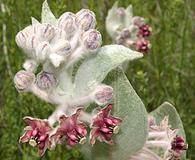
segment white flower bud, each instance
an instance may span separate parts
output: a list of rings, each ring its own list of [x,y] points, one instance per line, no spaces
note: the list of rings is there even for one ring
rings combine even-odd
[[[94,50],[100,47],[102,43],[102,37],[100,33],[99,31],[98,33],[98,31],[94,29],[90,29],[90,30],[84,33],[83,36],[83,43],[86,48],[90,50]]]
[[[61,15],[58,21],[58,27],[62,29],[67,33],[65,34],[70,34],[75,31],[76,27],[75,26],[75,15],[73,13],[69,12],[65,12],[65,13]]]
[[[50,53],[49,58],[51,62],[54,66],[54,67],[58,68],[56,67],[59,67],[62,62],[64,62],[65,58],[64,60],[64,57],[55,53],[52,54],[51,55]]]
[[[50,89],[56,86],[57,85],[57,81],[53,74],[52,73],[48,73],[48,72],[43,71],[41,72],[37,75],[36,82],[37,85],[40,89],[45,90]]]
[[[99,85],[95,90],[93,94],[93,98],[95,102],[99,105],[103,105],[109,103],[109,102],[113,97],[113,88],[109,86],[105,85]]]
[[[29,37],[28,38],[26,42],[26,49],[31,50],[35,50],[35,49],[38,45],[40,41],[39,40],[35,35],[33,35]]]
[[[21,31],[17,33],[15,40],[18,46],[24,49],[26,46],[27,37],[26,37],[25,33],[22,32],[24,31]]]
[[[80,27],[82,30],[87,31],[87,30],[95,28],[96,22],[95,14],[91,11],[87,9],[84,9],[80,10],[78,13],[77,11],[75,22],[76,20],[76,25]]]
[[[42,24],[39,28],[40,37],[44,40],[49,41],[53,38],[55,34],[55,30],[54,27],[53,27],[49,24]]]
[[[28,91],[33,83],[34,83],[35,79],[35,75],[33,73],[26,71],[22,70],[18,72],[17,72],[14,78],[15,87],[19,90],[22,91]]]
[[[49,54],[51,52],[51,48],[49,43],[45,41],[43,42],[42,42],[39,44],[38,45],[36,49],[36,55],[35,55],[37,59],[37,60],[41,61],[41,62],[46,60],[46,58]]]
[[[26,60],[24,64],[23,63],[23,68],[27,71],[31,72],[35,72],[35,71],[37,67],[37,62],[33,60]]]
[[[68,52],[69,54],[71,47],[71,46],[69,42],[69,41],[61,39],[57,41],[57,43],[52,46],[52,52],[55,53],[59,54],[60,55],[67,55]]]

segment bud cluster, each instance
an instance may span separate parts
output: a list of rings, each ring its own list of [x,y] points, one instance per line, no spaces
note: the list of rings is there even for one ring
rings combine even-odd
[[[43,156],[47,148],[48,149],[54,149],[58,143],[59,144],[65,143],[69,146],[74,146],[78,144],[82,144],[86,143],[87,139],[87,124],[81,121],[81,117],[83,112],[81,108],[78,108],[75,113],[69,116],[63,115],[60,116],[58,126],[54,128],[49,124],[48,120],[35,119],[30,117],[24,117],[24,120],[27,125],[24,129],[24,134],[20,138],[20,142],[24,143],[28,142],[33,148],[37,146],[40,156]],[[101,139],[99,140],[104,141],[107,143],[112,144],[113,142],[112,138],[113,134],[117,134],[119,130],[119,126],[122,120],[116,117],[109,116],[112,107],[111,103],[97,113],[96,117],[91,117],[92,124],[88,123],[91,127],[90,139],[90,143],[93,145],[96,139]]]
[[[125,11],[125,8],[118,8],[118,6],[116,2],[111,10],[110,10],[106,21],[107,31],[110,35],[110,36],[113,40],[114,43],[119,44],[126,46],[143,53],[148,53],[148,52],[151,47],[150,41],[148,39],[150,36],[152,31],[151,27],[147,24],[144,18],[137,16],[133,16],[132,10],[132,6],[130,5]]]
[[[184,137],[178,135],[179,130],[177,129],[171,129],[171,127],[169,123],[168,117],[164,117],[164,118],[159,125],[157,125],[154,117],[153,116],[149,116],[148,120],[149,128],[149,135],[145,145],[141,151],[140,151],[136,154],[130,157],[130,160],[144,159],[144,157],[147,157],[148,160],[177,160],[181,158],[184,153],[185,149],[186,151],[188,147],[185,143]],[[160,153],[156,153],[156,151],[161,151]]]

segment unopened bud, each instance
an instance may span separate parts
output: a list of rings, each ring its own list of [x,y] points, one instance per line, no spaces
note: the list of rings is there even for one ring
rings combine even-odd
[[[22,70],[18,72],[17,72],[14,78],[15,87],[19,90],[22,91],[28,91],[26,90],[30,89],[31,85],[34,83],[35,79],[35,75],[33,73],[26,71]]]
[[[144,18],[137,16],[136,16],[132,18],[133,24],[139,27],[143,25],[145,22]]]
[[[24,64],[23,63],[23,68],[27,71],[31,72],[35,72],[35,71],[37,67],[37,62],[33,60],[26,60]]]
[[[121,17],[124,17],[125,15],[125,9],[123,7],[119,7],[118,9],[117,7],[117,15]]]
[[[69,53],[70,49],[71,49],[71,45],[70,45],[69,41],[68,41],[61,39],[62,40],[58,40],[56,44],[53,46],[52,47],[52,52],[55,53],[59,54],[60,55],[67,55],[65,54]]]
[[[94,50],[100,47],[102,43],[102,37],[100,33],[99,31],[98,33],[98,31],[94,29],[90,29],[90,30],[84,33],[83,38],[83,43],[86,48],[90,50]]]
[[[45,61],[45,60],[47,56],[51,51],[51,49],[50,45],[47,41],[43,41],[45,42],[41,42],[40,45],[39,43],[36,49],[36,53],[35,58],[36,56],[37,60],[41,61]]]
[[[57,81],[53,74],[52,73],[48,73],[48,72],[43,71],[41,72],[37,75],[36,83],[39,88],[43,90],[46,90],[51,88],[55,86],[56,86],[57,82]]]
[[[109,86],[105,85],[99,85],[94,92],[94,97],[93,95],[95,102],[99,105],[103,105],[109,103],[109,102],[113,97],[113,88]]]
[[[55,34],[55,30],[54,27],[53,27],[49,24],[42,24],[39,29],[40,35],[43,40],[49,41],[53,38]]]
[[[22,32],[24,31],[21,31],[17,33],[15,40],[18,46],[22,48],[25,48],[26,46],[27,37],[26,37],[25,33]]]
[[[70,34],[75,31],[76,27],[75,29],[75,15],[73,13],[69,12],[65,12],[65,13],[61,15],[58,21],[58,27],[62,29],[67,33],[65,34]]]
[[[76,15],[76,20],[75,18],[76,24],[76,25],[80,27],[82,30],[87,31],[87,30],[95,28],[96,22],[95,14],[91,11],[87,9],[83,9],[79,11]]]
[[[32,35],[28,37],[26,44],[26,49],[31,50],[35,49],[38,45],[39,43],[39,39],[34,35]]]

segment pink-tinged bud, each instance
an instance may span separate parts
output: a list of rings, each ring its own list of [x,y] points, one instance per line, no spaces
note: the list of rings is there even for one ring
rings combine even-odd
[[[98,31],[94,29],[90,29],[90,30],[84,33],[83,36],[83,43],[86,48],[90,50],[94,50],[100,47],[102,43],[102,37],[100,33],[99,31],[98,33]]]
[[[133,20],[133,24],[139,27],[143,25],[145,22],[144,18],[138,16],[134,16],[136,17],[133,17],[132,22]]]
[[[37,62],[33,60],[26,60],[24,64],[23,63],[23,68],[27,71],[31,72],[35,72],[35,71],[37,67]]]
[[[86,31],[90,29],[94,29],[96,24],[96,21],[95,14],[91,11],[87,9],[84,9],[80,10],[80,11],[76,13],[76,17],[75,21],[77,26],[81,28],[82,30]]]
[[[149,25],[145,24],[144,24],[140,26],[139,29],[138,36],[143,37],[149,37],[151,34],[152,29]]]
[[[32,35],[28,37],[26,44],[26,49],[31,50],[35,50],[38,45],[40,41],[39,41],[38,37],[34,36],[36,35]]]
[[[39,88],[43,90],[51,89],[52,88],[56,86],[57,85],[57,81],[53,74],[52,73],[48,73],[48,72],[43,71],[41,72],[37,75],[36,83]]]
[[[181,156],[184,150],[187,150],[188,147],[187,146],[185,143],[184,139],[182,139],[184,138],[180,136],[176,136],[173,140],[171,144],[171,148],[175,153],[177,156]]]
[[[119,7],[118,9],[117,7],[117,15],[121,17],[124,17],[125,15],[125,9],[123,7]]]
[[[113,97],[113,88],[109,86],[105,85],[99,85],[95,90],[93,94],[94,101],[99,105],[103,105],[109,103],[109,102]]]
[[[76,28],[75,23],[75,14],[74,14],[70,12],[65,12],[65,13],[61,15],[58,21],[58,27],[64,30],[68,35],[74,32]]]
[[[24,31],[21,31],[17,33],[15,40],[18,46],[22,48],[25,48],[26,46],[27,36],[25,35],[26,34],[22,32]]]
[[[52,46],[52,52],[57,53],[59,55],[68,55],[69,52],[70,54],[71,46],[70,44],[69,41],[63,39],[59,39],[56,44]]]
[[[97,115],[98,116],[93,119],[92,128],[92,129],[90,133],[90,143],[93,145],[95,143],[96,139],[100,139],[100,140],[104,141],[109,144],[113,144],[113,142],[112,138],[113,134],[117,134],[119,131],[119,126],[122,122],[122,120],[121,119],[116,117],[110,116],[110,112],[112,109],[112,105],[110,104],[101,110],[100,111]]]
[[[45,61],[47,57],[51,51],[51,49],[50,44],[46,41],[42,41],[44,42],[39,43],[37,47],[36,48],[36,54],[35,52],[36,56],[35,54],[37,60],[41,62]]]
[[[54,27],[51,26],[53,25],[47,24],[42,24],[39,28],[39,32],[42,39],[46,41],[50,41],[54,36],[55,35],[55,31]]]
[[[145,39],[141,38],[143,39],[138,39],[136,42],[135,46],[137,51],[144,53],[147,53],[151,47],[151,45],[149,41]]]
[[[22,70],[18,72],[17,72],[14,78],[15,87],[20,91],[28,91],[29,88],[30,90],[31,85],[34,83],[35,79],[35,75],[33,73],[26,71]]]

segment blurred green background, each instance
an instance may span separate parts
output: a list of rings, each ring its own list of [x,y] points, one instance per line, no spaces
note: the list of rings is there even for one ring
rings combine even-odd
[[[174,104],[181,116],[185,128],[189,146],[188,155],[188,159],[195,159],[195,67],[195,0],[118,0],[121,6],[126,7],[130,4],[133,4],[134,14],[147,18],[148,22],[153,27],[153,34],[151,38],[152,47],[151,52],[142,59],[130,64],[127,72],[127,76],[149,111],[153,110],[163,102],[168,101]],[[30,17],[33,16],[40,20],[42,0],[0,0],[0,5],[5,4],[5,13],[0,12],[0,103],[0,159],[5,160],[24,160],[39,159],[36,150],[25,144],[18,144],[18,140],[24,125],[22,118],[28,115],[33,117],[44,118],[51,113],[54,107],[41,101],[33,95],[28,93],[22,94],[18,93],[14,87],[13,80],[14,74],[21,69],[25,57],[21,50],[16,46],[15,39],[15,34],[26,26],[30,24]],[[66,11],[71,11],[75,12],[83,8],[88,8],[95,12],[97,19],[97,28],[103,35],[104,44],[110,44],[111,40],[106,33],[105,28],[105,18],[108,11],[116,0],[48,0],[49,5],[56,16],[60,15]],[[83,159],[78,148],[71,150],[66,150],[64,146],[59,146],[56,151],[47,152],[43,159],[60,160],[79,160]],[[3,37],[7,39],[6,43],[3,43]],[[8,54],[5,53],[6,48],[7,46]]]

